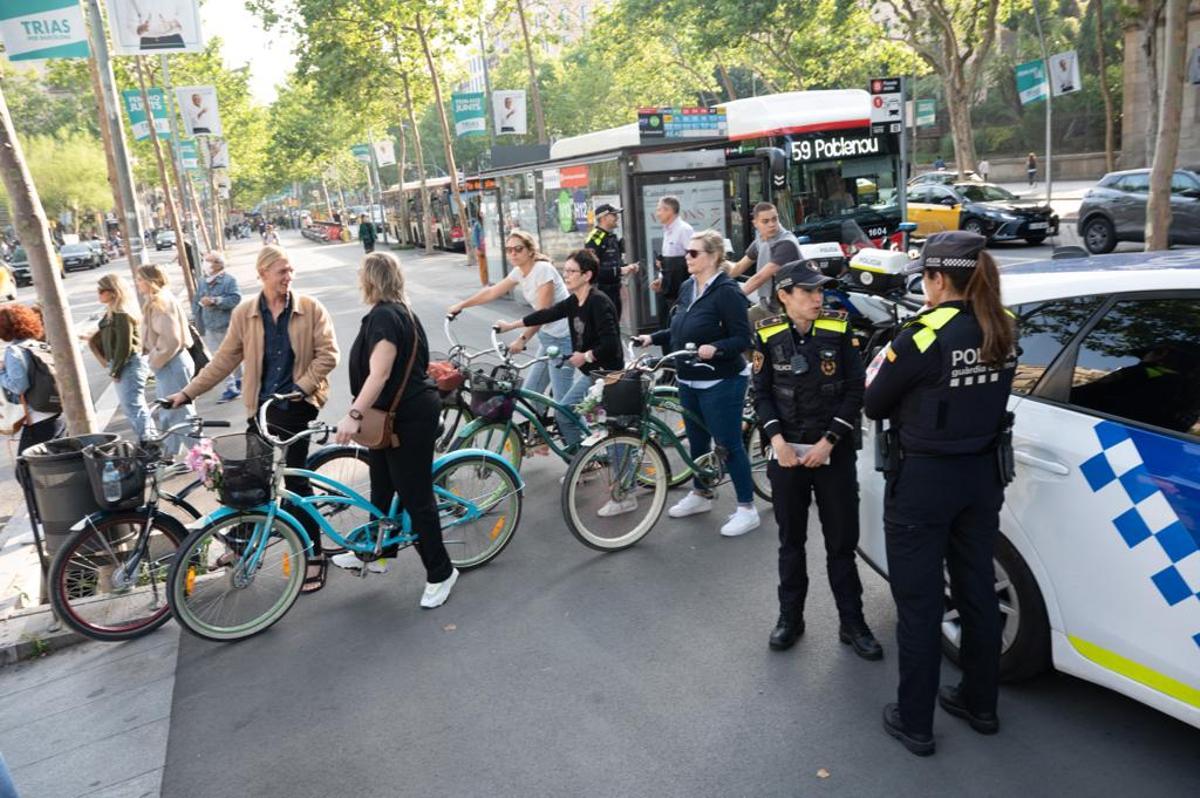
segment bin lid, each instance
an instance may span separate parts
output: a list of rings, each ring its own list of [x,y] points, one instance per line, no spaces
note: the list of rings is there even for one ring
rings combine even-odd
[[[120,438],[117,434],[109,433],[97,433],[78,436],[60,438],[30,447],[22,453],[21,458],[46,462],[50,462],[58,460],[82,459],[82,450],[89,446],[114,442]]]

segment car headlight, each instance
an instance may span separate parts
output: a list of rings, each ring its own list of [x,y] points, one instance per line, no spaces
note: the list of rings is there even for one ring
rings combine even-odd
[[[994,210],[989,210],[984,215],[991,219],[1006,222],[1018,221],[1019,217],[1013,214]]]

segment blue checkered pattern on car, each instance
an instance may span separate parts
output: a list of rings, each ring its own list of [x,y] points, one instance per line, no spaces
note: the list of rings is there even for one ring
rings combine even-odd
[[[1200,602],[1200,531],[1190,530],[1178,517],[1144,463],[1127,428],[1114,422],[1101,421],[1093,428],[1103,450],[1080,465],[1081,471],[1092,491],[1097,492],[1117,481],[1130,500],[1130,505],[1113,519],[1113,524],[1128,548],[1155,546],[1162,552],[1162,568],[1150,575],[1150,579],[1165,602],[1173,607],[1187,601]],[[1194,641],[1200,647],[1200,631],[1192,637]]]

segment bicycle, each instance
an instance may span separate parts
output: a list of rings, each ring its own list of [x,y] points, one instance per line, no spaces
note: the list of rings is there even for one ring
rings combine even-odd
[[[265,426],[266,410],[273,402],[295,400],[299,394],[275,395],[259,410],[259,435],[248,433],[214,445],[223,454],[218,489],[224,507],[205,517],[182,543],[168,574],[168,599],[179,623],[193,634],[209,640],[233,641],[263,632],[284,616],[298,598],[313,546],[299,518],[306,517],[339,546],[368,558],[378,557],[384,548],[410,545],[417,540],[407,513],[400,511],[396,497],[385,514],[359,492],[318,472],[285,467],[286,448],[305,437],[328,436],[336,429],[317,421],[285,440],[272,435]],[[508,545],[520,521],[524,485],[518,473],[498,455],[480,450],[462,450],[439,457],[432,464],[435,493],[444,534],[453,565],[463,571],[488,563]],[[342,535],[317,508],[327,504],[342,504],[362,514],[364,520]],[[315,496],[300,496],[287,490],[283,479],[289,476],[304,476],[319,490]],[[363,578],[371,571],[364,567],[359,571]]]
[[[588,547],[603,551],[617,551],[634,545],[654,527],[663,509],[671,484],[664,447],[671,446],[704,487],[711,490],[725,481],[726,450],[715,442],[711,452],[693,459],[682,438],[654,414],[651,402],[650,374],[663,370],[670,361],[695,357],[696,349],[692,344],[686,349],[670,353],[653,365],[646,364],[647,356],[642,356],[605,388],[606,429],[595,433],[569,467],[561,490],[564,518],[572,534]],[[751,470],[765,470],[766,457],[759,450],[751,459]],[[702,420],[680,405],[678,410],[688,422],[704,427]],[[770,497],[755,480],[754,492],[769,501]],[[753,437],[756,425],[744,434],[744,441]],[[632,506],[625,510],[619,507],[632,499]],[[603,516],[598,513],[608,505],[610,509]]]
[[[188,429],[190,437],[199,437],[203,428],[230,427],[228,421],[208,421],[195,417],[148,438],[123,457],[108,457],[113,463],[123,460],[120,500],[101,502],[111,507],[81,518],[49,567],[48,592],[55,615],[69,628],[91,639],[109,642],[134,639],[156,630],[170,618],[165,586],[169,564],[188,532],[181,520],[159,509],[166,502],[194,521],[201,515],[186,498],[203,483],[197,478],[176,494],[161,489],[161,484],[174,476],[189,473],[187,463],[175,463],[163,454],[162,443],[168,435]],[[85,461],[93,480],[96,466]],[[156,410],[167,406],[164,400],[153,403]],[[98,500],[104,498],[102,488],[96,491]]]

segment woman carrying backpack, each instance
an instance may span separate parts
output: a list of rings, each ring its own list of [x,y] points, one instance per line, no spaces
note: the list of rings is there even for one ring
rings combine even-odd
[[[32,407],[27,399],[35,379],[53,379],[52,374],[39,368],[33,359],[38,356],[31,351],[31,347],[43,346],[44,329],[40,315],[28,306],[13,303],[0,306],[0,339],[8,343],[0,367],[0,385],[10,402],[24,406],[25,415],[18,444],[18,455],[31,446],[61,437],[66,433],[65,425],[61,417],[61,405],[55,410],[51,405],[36,401],[43,409]],[[39,396],[58,396],[57,388],[50,391],[38,390]]]

